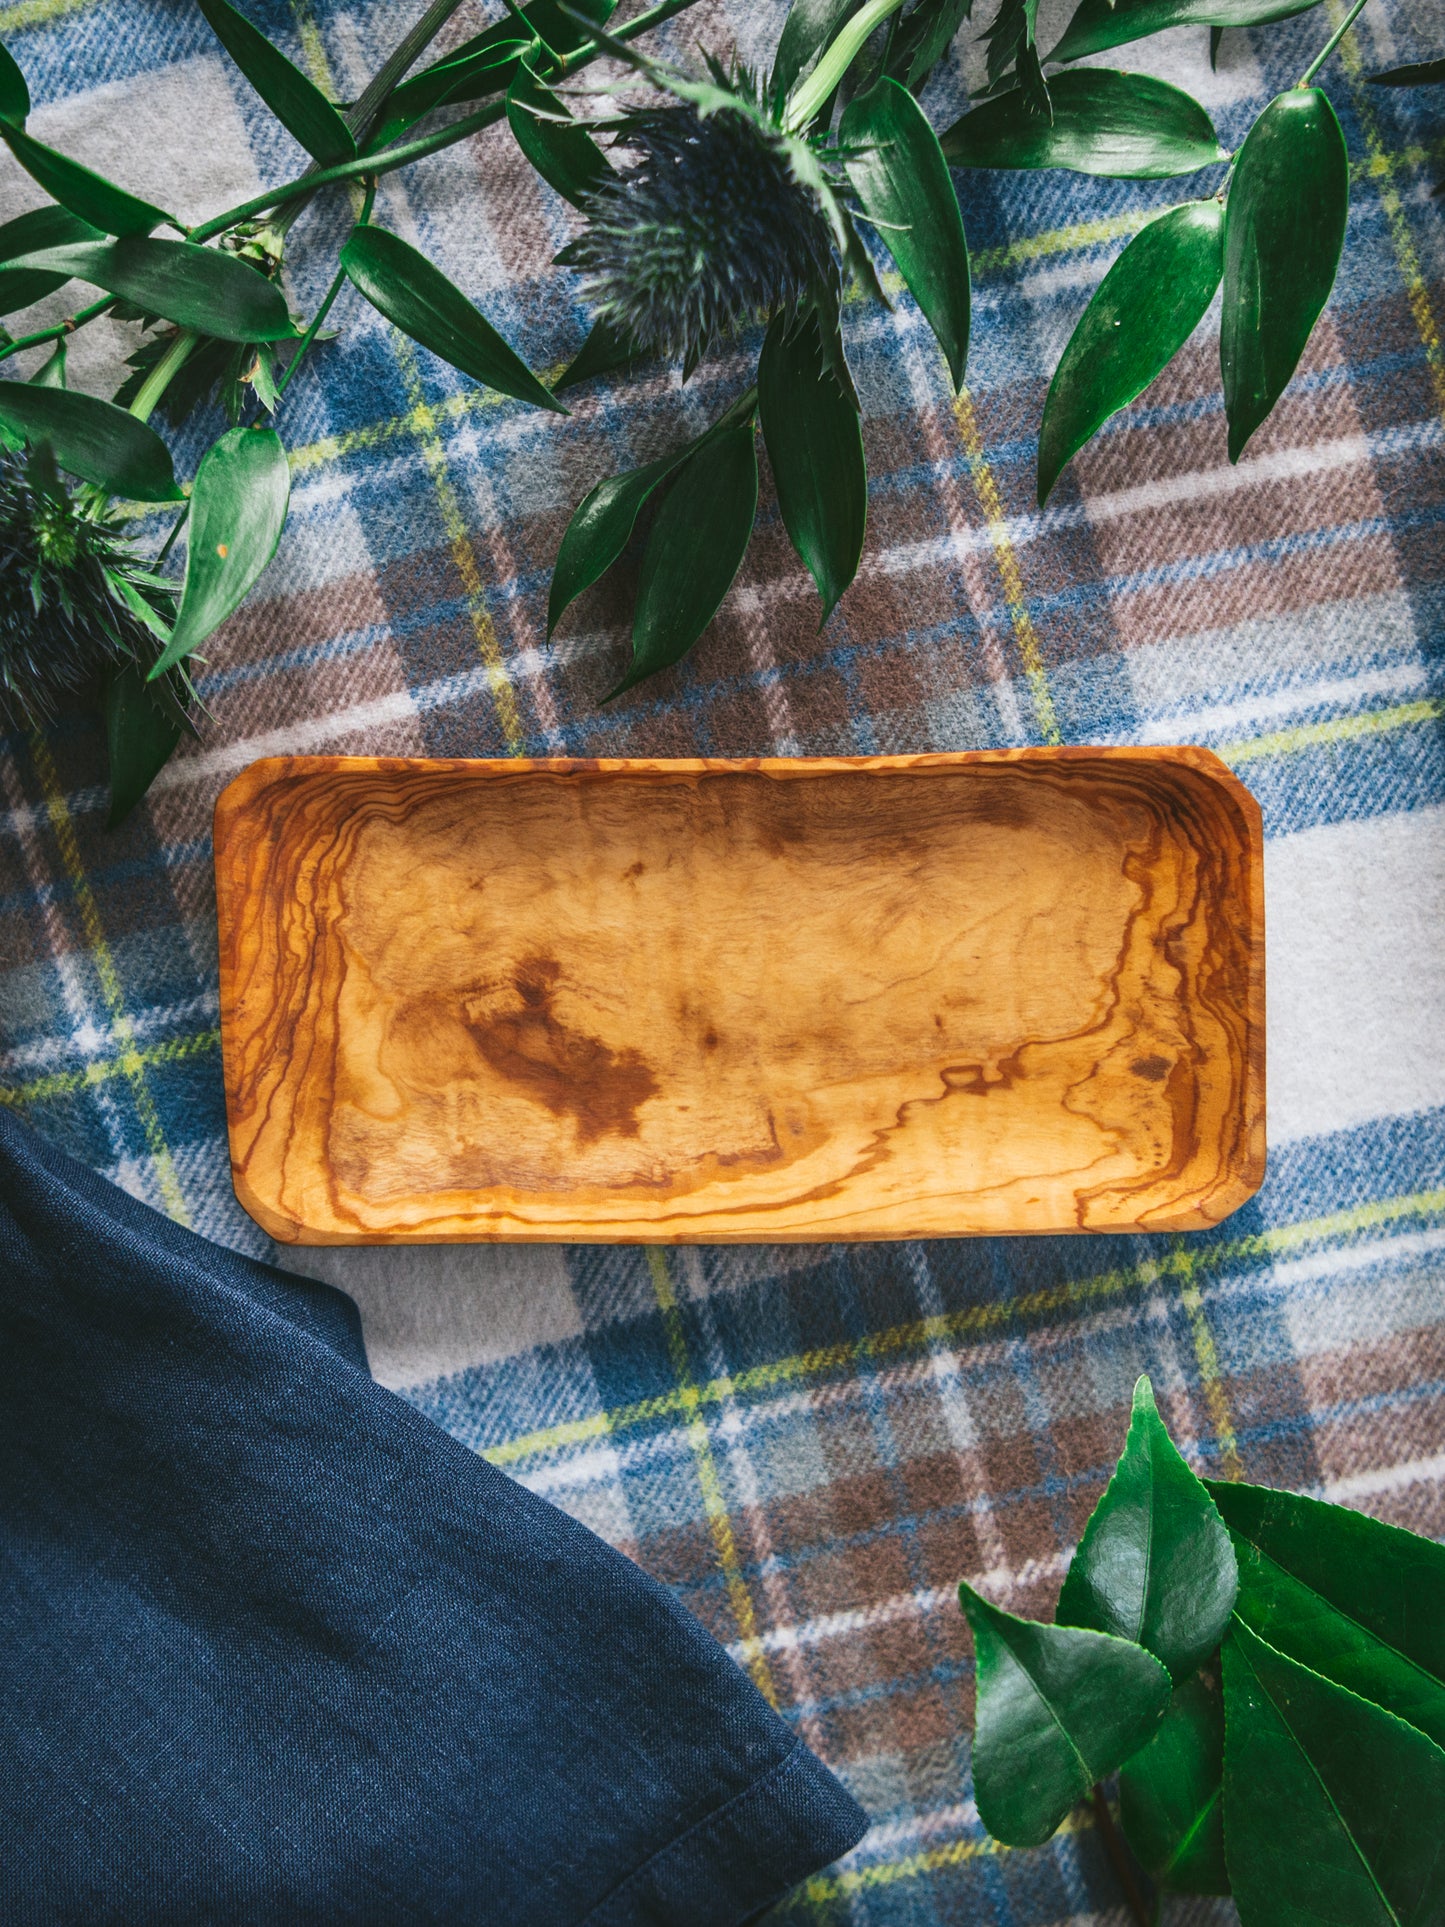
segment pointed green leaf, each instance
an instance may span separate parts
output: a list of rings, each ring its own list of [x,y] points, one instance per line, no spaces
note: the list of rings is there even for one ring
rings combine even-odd
[[[143,235],[160,224],[181,225],[164,211],[133,196],[81,164],[43,145],[19,128],[0,122],[0,137],[6,141],[18,162],[54,200],[95,229],[118,236]]]
[[[568,201],[579,206],[615,172],[591,134],[577,122],[554,91],[539,80],[528,59],[521,60],[507,94],[508,121],[519,146],[543,179]]]
[[[863,0],[793,0],[777,44],[771,76],[771,89],[779,100],[787,96],[801,77],[811,68],[842,26],[863,5]]]
[[[339,258],[347,276],[369,302],[399,330],[479,382],[525,402],[563,414],[568,413],[530,371],[489,321],[439,269],[399,237],[382,229],[357,226],[345,245]]]
[[[1222,1895],[1230,1890],[1224,1851],[1222,1782],[1224,1733],[1223,1704],[1217,1684],[1196,1673],[1175,1690],[1160,1726],[1147,1744],[1122,1765],[1119,1772],[1121,1823],[1133,1852],[1156,1882],[1173,1890]]]
[[[185,580],[175,626],[164,653],[149,673],[152,681],[199,646],[242,602],[273,557],[286,521],[289,498],[289,468],[280,437],[270,428],[236,427],[223,434],[201,460],[191,495]]]
[[[1059,167],[1090,174],[1128,178],[1163,178],[1192,172],[1226,158],[1206,110],[1182,90],[1150,76],[1092,68],[1055,76],[1049,85],[1054,115],[1051,124],[1030,112],[1019,89],[1000,94],[968,112],[940,137],[943,153],[952,166],[1031,169]]]
[[[1238,156],[1226,206],[1221,334],[1221,360],[1229,434],[1229,460],[1236,462],[1253,433],[1265,421],[1292,376],[1333,285],[1342,249],[1349,203],[1349,165],[1342,132],[1328,97],[1317,88],[1296,88],[1275,99],[1256,120]]]
[[[752,530],[759,485],[752,417],[703,438],[683,465],[656,518],[644,557],[632,635],[633,655],[628,672],[607,699],[682,659],[714,618],[742,561]]]
[[[554,393],[559,393],[593,378],[625,367],[650,352],[602,318],[595,323],[582,347],[554,386]]]
[[[1147,1375],[1135,1385],[1129,1433],[1117,1468],[1088,1522],[1061,1591],[1057,1614],[1058,1623],[1089,1628],[1142,1644],[1168,1668],[1175,1682],[1185,1679],[1216,1646],[1229,1619],[1237,1584],[1234,1553],[1224,1524],[1208,1492],[1177,1451],[1158,1412]]]
[[[1207,25],[1220,28],[1252,26],[1285,19],[1319,4],[1319,0],[1081,0],[1063,36],[1047,57],[1050,61],[1071,61],[1181,25]]]
[[[208,335],[234,341],[272,341],[291,337],[292,327],[286,303],[278,286],[233,254],[180,241],[133,238],[73,243],[27,254],[14,261],[12,271],[28,270],[84,280],[126,299],[145,311]]]
[[[1403,1718],[1445,1747],[1445,1547],[1347,1508],[1261,1487],[1211,1482],[1210,1490],[1235,1540],[1241,1582],[1235,1614],[1279,1651]]]
[[[916,94],[922,89],[972,11],[973,0],[921,0],[919,4],[900,19],[886,71]]]
[[[84,393],[35,386],[12,380],[0,380],[0,423],[29,442],[48,442],[60,467],[121,498],[143,501],[178,501],[184,498],[174,479],[170,452],[155,431],[112,403]]]
[[[1445,1752],[1411,1726],[1279,1653],[1236,1620],[1224,1645],[1225,1753],[1225,1840],[1231,1884],[1243,1922],[1269,1923],[1269,1927],[1317,1927],[1326,1922],[1357,1927],[1438,1927],[1445,1888]]]
[[[226,0],[197,0],[197,4],[225,49],[272,113],[317,162],[326,167],[354,157],[357,144],[343,118],[311,80]]]
[[[1176,207],[1145,226],[1120,255],[1099,286],[1070,338],[1050,384],[1040,429],[1038,463],[1038,501],[1043,506],[1064,466],[1113,414],[1133,401],[1157,376],[1198,325],[1219,283],[1222,265],[1223,210],[1215,200]]]
[[[550,587],[547,631],[549,638],[569,604],[608,570],[621,554],[631,536],[638,514],[659,483],[690,454],[690,444],[673,454],[637,470],[606,479],[590,492],[573,514],[558,551]]]
[[[839,129],[840,143],[850,152],[845,168],[866,216],[877,223],[903,278],[941,345],[956,389],[962,384],[967,356],[970,310],[970,279],[968,255],[959,206],[938,141],[921,108],[904,87],[886,76],[844,110]]]
[[[66,385],[66,343],[62,338],[56,344],[52,352],[28,379],[30,385],[64,389]]]
[[[64,284],[65,276],[54,273],[36,273],[28,269],[15,269],[8,265],[19,257],[40,250],[76,242],[101,240],[101,231],[80,220],[68,210],[53,203],[22,215],[0,226],[0,270],[0,317],[34,304]]]
[[[0,119],[22,126],[30,110],[30,96],[23,72],[8,49],[0,44]]]
[[[854,397],[834,373],[818,314],[811,308],[791,324],[781,314],[773,320],[765,340],[758,369],[759,415],[777,490],[780,513],[796,551],[813,578],[823,602],[822,625],[854,577],[861,556],[867,512],[867,478],[860,421]]]
[[[1372,85],[1394,87],[1407,87],[1445,83],[1445,58],[1405,65],[1365,77]]]
[[[1141,1647],[1105,1634],[1024,1620],[997,1608],[961,1582],[960,1601],[974,1634],[978,1696],[973,1744],[974,1789],[980,1819],[994,1837],[1010,1846],[1036,1846],[1050,1837],[1073,1804],[1149,1740],[1170,1698],[1169,1673]]]
[[[104,706],[109,767],[110,801],[108,828],[115,829],[141,799],[174,750],[182,731],[167,705],[148,689],[139,666],[128,664],[112,672],[106,686]]]

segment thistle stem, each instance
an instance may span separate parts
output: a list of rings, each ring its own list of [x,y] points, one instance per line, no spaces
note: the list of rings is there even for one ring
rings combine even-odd
[[[903,0],[870,0],[842,27],[813,70],[794,92],[786,108],[784,126],[788,133],[797,134],[810,124],[830,98],[854,59],[874,30],[901,6]]]
[[[176,335],[138,390],[128,411],[141,422],[146,422],[173,379],[188,358],[198,339],[197,332],[183,328]]]
[[[1306,69],[1296,85],[1301,88],[1309,86],[1316,75],[1338,46],[1366,4],[1366,0],[1356,0],[1319,53]]]
[[[103,313],[111,304],[115,297],[107,294],[95,303],[52,326],[15,339],[0,349],[0,361],[28,348],[67,337]]]
[[[505,100],[498,100],[429,135],[303,175],[231,209],[190,231],[191,242],[200,244],[242,221],[311,194],[325,185],[369,174],[382,175],[447,147],[506,118]],[[695,4],[697,0],[662,0],[624,26],[611,38],[629,41]],[[595,42],[560,61],[548,79],[570,75],[606,52]],[[889,0],[889,5],[900,5],[902,0]]]

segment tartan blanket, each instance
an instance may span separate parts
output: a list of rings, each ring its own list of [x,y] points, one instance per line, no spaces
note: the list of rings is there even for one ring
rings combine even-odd
[[[684,667],[599,711],[626,652],[620,603],[596,591],[550,649],[542,643],[548,571],[567,515],[593,482],[706,422],[743,381],[743,356],[723,354],[682,388],[673,375],[580,390],[568,424],[478,390],[343,295],[336,340],[289,392],[279,423],[294,465],[291,527],[262,588],[211,644],[199,685],[210,719],[121,832],[106,834],[99,729],[80,717],[0,746],[0,1096],[52,1140],[209,1237],[330,1279],[356,1296],[376,1373],[467,1444],[584,1521],[678,1591],[866,1806],[874,1826],[855,1853],[786,1902],[782,1915],[863,1924],[994,1919],[1018,1927],[1122,1915],[1119,1887],[1084,1816],[1035,1854],[996,1850],[970,1801],[971,1662],[953,1588],[961,1574],[1014,1610],[1044,1614],[1123,1436],[1133,1378],[1147,1369],[1180,1445],[1199,1468],[1325,1495],[1445,1537],[1445,944],[1445,570],[1445,224],[1431,193],[1445,134],[1441,94],[1371,91],[1362,74],[1439,51],[1430,8],[1377,0],[1325,75],[1353,158],[1353,201],[1341,280],[1297,380],[1238,468],[1226,465],[1215,323],[1072,468],[1044,515],[1033,509],[1034,438],[1049,372],[1087,295],[1141,217],[1192,190],[1054,174],[959,176],[977,283],[968,390],[958,398],[912,301],[848,315],[873,481],[862,574],[825,632],[771,502],[723,615]],[[1043,742],[1207,742],[1261,798],[1268,837],[1270,1172],[1260,1196],[1214,1232],[1195,1236],[665,1251],[530,1247],[276,1252],[233,1200],[224,1144],[209,823],[217,791],[252,758],[294,749],[461,755],[863,753]],[[195,220],[295,171],[301,157],[229,69],[196,12],[157,0],[6,0],[0,30],[30,78],[37,134]],[[497,128],[382,184],[377,216],[439,261],[537,367],[555,367],[586,331],[573,277],[548,265],[572,219]],[[1213,76],[1196,27],[1106,57],[1172,77],[1207,103],[1228,146],[1324,41],[1324,13],[1225,38]],[[348,99],[416,11],[349,0],[251,0],[251,17]],[[696,41],[765,56],[779,10],[711,2],[666,30],[680,60]],[[338,196],[297,227],[293,298],[309,311],[348,209]],[[71,382],[99,388],[125,345],[98,327],[75,339]],[[962,108],[958,56],[926,101],[938,126]],[[34,204],[33,184],[0,163],[0,215]],[[1228,1918],[1228,1903],[1197,1902],[1176,1918]],[[182,474],[199,459],[200,436],[175,442]],[[483,24],[480,6],[453,22],[452,41]]]

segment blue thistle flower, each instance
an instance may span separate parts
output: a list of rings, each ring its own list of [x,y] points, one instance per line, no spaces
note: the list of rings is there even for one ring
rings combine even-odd
[[[709,104],[704,112],[692,101],[633,113],[614,125],[615,140],[637,155],[635,162],[587,201],[588,228],[557,259],[583,271],[585,294],[601,320],[642,347],[683,358],[689,370],[719,338],[777,311],[795,309],[811,294],[837,295],[840,273],[835,253],[836,215],[827,203],[832,188],[812,151],[774,125],[740,93],[733,104]]]

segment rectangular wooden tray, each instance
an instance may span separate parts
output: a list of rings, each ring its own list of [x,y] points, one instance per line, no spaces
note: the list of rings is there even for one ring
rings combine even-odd
[[[926,756],[755,761],[453,761],[303,757],[255,762],[227,788],[215,808],[223,1047],[234,1185],[244,1206],[274,1238],[296,1243],[499,1240],[686,1242],[854,1239],[1022,1232],[1183,1230],[1212,1225],[1254,1193],[1264,1170],[1263,904],[1260,812],[1244,787],[1205,749],[1059,749]]]

